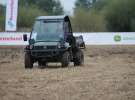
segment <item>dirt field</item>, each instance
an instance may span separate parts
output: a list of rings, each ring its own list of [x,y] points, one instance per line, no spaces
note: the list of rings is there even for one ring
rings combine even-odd
[[[0,100],[135,100],[135,46],[119,46],[115,47],[109,46],[89,46],[85,52],[85,66],[81,67],[73,67],[72,63],[71,66],[67,68],[62,68],[57,64],[50,65],[46,68],[41,70],[41,69],[36,68],[36,64],[34,69],[30,70],[25,70],[23,63],[23,49],[14,49],[16,48],[9,49],[1,48],[0,51]]]

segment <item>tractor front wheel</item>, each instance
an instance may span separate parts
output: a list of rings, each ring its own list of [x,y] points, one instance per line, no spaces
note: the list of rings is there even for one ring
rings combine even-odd
[[[30,55],[31,54],[25,53],[25,69],[32,69],[33,68],[33,64],[32,59]]]
[[[69,65],[70,61],[70,55],[68,51],[64,53],[62,57],[62,67],[67,67]]]

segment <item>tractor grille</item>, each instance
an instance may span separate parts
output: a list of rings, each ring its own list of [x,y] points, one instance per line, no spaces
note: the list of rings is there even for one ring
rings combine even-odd
[[[41,50],[45,47],[41,46],[35,46],[34,49],[39,50]]]
[[[47,56],[51,55],[50,52],[32,52],[32,55],[35,56],[42,57],[43,56]]]
[[[38,50],[51,49],[56,49],[58,47],[56,46],[36,46],[35,45],[34,50]]]
[[[41,57],[50,57],[58,55],[58,52],[54,51],[47,51],[43,52],[32,52],[32,56]]]
[[[56,46],[47,46],[47,49],[56,49],[58,47]]]

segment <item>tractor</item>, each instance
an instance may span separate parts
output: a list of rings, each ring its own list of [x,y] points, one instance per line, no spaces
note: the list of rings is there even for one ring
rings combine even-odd
[[[64,15],[65,16],[40,16],[35,19],[35,22],[30,35],[30,36],[29,40],[28,37],[25,33],[23,36],[24,41],[28,41],[29,44],[25,47],[25,67],[26,69],[30,69],[33,68],[34,63],[37,62],[39,66],[46,66],[48,62],[49,64],[50,62],[55,63],[60,62],[63,68],[69,66],[70,62],[74,62],[74,66],[82,66],[84,63],[84,55],[83,51],[77,43],[76,40],[75,36],[73,34],[71,25],[69,17]]]

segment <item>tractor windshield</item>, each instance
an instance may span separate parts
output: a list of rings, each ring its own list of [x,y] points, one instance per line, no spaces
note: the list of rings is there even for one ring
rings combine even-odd
[[[41,20],[37,20],[34,25],[33,30],[31,35],[31,39],[34,39],[36,41],[52,41],[50,42],[55,41],[60,41],[61,38],[64,38],[64,35],[63,32],[64,34],[63,29],[63,21],[59,20],[61,21],[56,20],[58,21],[53,20],[55,21],[49,20],[51,21],[47,20],[49,21]]]

